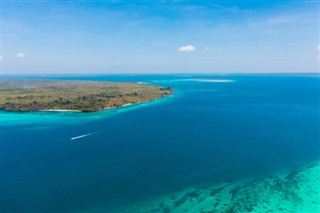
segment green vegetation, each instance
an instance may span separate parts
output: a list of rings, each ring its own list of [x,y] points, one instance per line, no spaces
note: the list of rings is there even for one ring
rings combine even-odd
[[[40,80],[3,79],[1,88],[0,107],[1,110],[14,111],[28,111],[51,110],[75,110],[85,112],[93,112],[108,108],[120,107],[124,105],[148,101],[171,95],[174,91],[168,87],[161,87],[152,85],[133,83],[97,82],[90,81]]]

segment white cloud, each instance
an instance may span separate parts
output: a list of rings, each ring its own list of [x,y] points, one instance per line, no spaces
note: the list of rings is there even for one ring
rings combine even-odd
[[[1,55],[0,57],[0,61],[3,61],[3,57]]]
[[[319,52],[320,50],[320,43],[316,48]]]
[[[187,46],[183,46],[179,48],[178,49],[179,52],[191,52],[195,50],[195,47],[192,45],[185,45]]]
[[[271,47],[269,46],[268,46],[264,49],[267,51],[271,51]]]
[[[208,46],[204,48],[206,51],[210,49],[209,48]]]
[[[20,52],[16,54],[16,58],[23,59],[25,56],[26,55],[22,52]]]

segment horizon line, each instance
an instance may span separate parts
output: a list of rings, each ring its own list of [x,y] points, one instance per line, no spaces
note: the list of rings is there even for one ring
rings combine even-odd
[[[48,75],[46,76],[53,75],[70,75],[68,76],[75,75],[126,75],[316,75],[314,74],[320,75],[320,72],[262,72],[264,73],[258,72],[214,72],[194,73],[190,72],[180,73],[160,73],[162,72],[148,73],[137,72],[131,73],[115,73],[111,72],[113,73],[2,73],[1,76],[16,75],[24,76],[29,75]]]

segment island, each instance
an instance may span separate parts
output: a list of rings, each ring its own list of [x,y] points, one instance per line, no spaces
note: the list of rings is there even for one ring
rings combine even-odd
[[[13,111],[70,111],[93,112],[105,109],[121,107],[137,103],[145,102],[161,98],[173,94],[173,90],[169,87],[165,87],[140,83],[105,82],[99,81],[60,80],[45,80],[17,79],[11,78],[13,79],[2,79],[0,93],[1,91],[0,102],[0,110]]]

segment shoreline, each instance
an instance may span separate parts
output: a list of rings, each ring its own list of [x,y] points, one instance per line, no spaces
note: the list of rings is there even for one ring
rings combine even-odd
[[[78,110],[61,109],[47,109],[47,110],[31,111],[28,112],[76,112],[83,113],[87,113],[89,112],[85,112]],[[93,113],[95,112],[99,112],[111,109],[115,109],[123,107],[125,107],[130,106],[135,104],[129,103],[128,104],[124,104],[120,106],[116,107],[109,107],[103,108],[97,111],[93,111]],[[145,102],[140,102],[143,103],[147,103]],[[16,111],[11,111],[14,112]]]
[[[75,110],[61,109],[48,109],[46,110],[40,110],[40,112],[82,112],[79,110]]]

